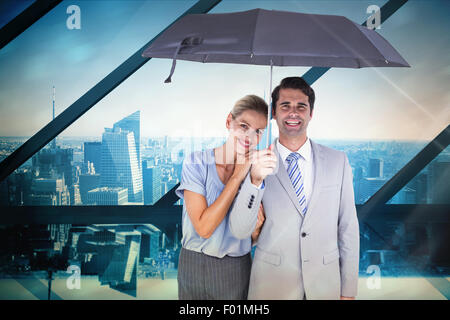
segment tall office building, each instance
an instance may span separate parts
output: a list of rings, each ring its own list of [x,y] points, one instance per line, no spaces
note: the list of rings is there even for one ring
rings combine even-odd
[[[88,163],[92,163],[94,167],[95,173],[100,173],[101,171],[101,142],[84,142],[84,162],[85,166],[88,166]]]
[[[383,176],[383,161],[380,159],[369,159],[369,173],[368,177],[371,178],[382,178]]]
[[[102,187],[91,190],[87,192],[87,204],[94,205],[125,205],[128,201],[128,193],[126,188],[116,187]]]
[[[32,166],[34,171],[37,172],[39,177],[43,178],[60,179],[64,179],[66,185],[69,187],[74,183],[73,174],[72,164],[73,158],[73,149],[70,148],[64,149],[58,147],[54,149],[52,148],[47,148],[43,149],[32,158]]]
[[[122,130],[127,131],[133,132],[137,156],[138,164],[139,164],[139,168],[141,167],[140,138],[140,112],[139,110],[115,123],[113,126],[113,129],[117,128],[121,128]]]
[[[67,186],[64,182],[64,179],[59,179],[37,178],[32,181],[31,192],[30,199],[31,205],[70,205],[70,197],[69,192]]]
[[[144,192],[144,205],[153,205],[161,196],[161,168],[159,167],[153,166],[151,161],[145,160],[142,163],[143,186]]]
[[[80,205],[82,204],[81,199],[79,184],[74,184],[68,188],[70,197],[70,204],[73,205]]]
[[[102,137],[101,166],[102,166],[101,177],[101,186],[112,187],[122,187],[128,189],[128,202],[143,202],[143,193],[142,172],[138,163],[135,141],[133,132],[124,130],[117,126],[112,129],[106,127]]]
[[[97,174],[87,173],[89,174],[81,174],[79,177],[79,190],[82,204],[86,204],[88,203],[87,198],[87,194],[89,191],[99,187],[100,185],[100,176],[101,175]]]

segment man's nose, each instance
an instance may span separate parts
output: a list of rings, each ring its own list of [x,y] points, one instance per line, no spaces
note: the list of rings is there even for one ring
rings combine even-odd
[[[295,116],[299,115],[298,114],[297,110],[294,109],[290,111],[289,114],[290,117]]]

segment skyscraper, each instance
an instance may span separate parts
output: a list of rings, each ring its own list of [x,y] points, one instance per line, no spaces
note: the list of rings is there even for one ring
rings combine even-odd
[[[79,177],[79,189],[80,193],[81,201],[83,204],[87,204],[87,195],[89,191],[99,187],[100,183],[100,176],[101,175],[97,174],[87,173],[89,174],[81,174]]]
[[[91,190],[87,192],[86,200],[87,204],[94,205],[125,205],[128,201],[128,194],[127,189],[119,187],[103,187],[97,188]]]
[[[88,164],[88,162],[93,163],[95,171],[95,173],[100,174],[101,170],[101,142],[84,142],[84,163],[86,167]]]
[[[151,162],[144,159],[142,169],[143,178],[144,200],[144,205],[153,205],[161,196],[161,167],[152,166]]]
[[[133,132],[124,130],[117,126],[112,129],[106,127],[102,136],[101,167],[102,167],[101,176],[101,186],[112,187],[122,187],[128,189],[128,202],[143,202],[143,193],[142,172],[138,163],[135,141]]]
[[[371,178],[382,178],[383,176],[383,161],[380,159],[369,159],[369,173],[368,177]]]
[[[73,171],[72,167],[73,157],[73,149],[69,148],[63,149],[58,147],[54,149],[50,148],[42,149],[39,153],[35,154],[32,158],[32,165],[34,171],[38,172],[38,176],[42,178],[63,179],[65,180],[65,184],[70,187],[73,183]]]
[[[68,189],[63,179],[43,178],[37,178],[32,181],[30,200],[31,200],[31,205],[70,205],[70,197]]]
[[[137,157],[139,168],[141,167],[140,144],[140,112],[139,110],[115,123],[113,126],[113,129],[118,128],[120,128],[125,131],[133,132],[136,149]]]

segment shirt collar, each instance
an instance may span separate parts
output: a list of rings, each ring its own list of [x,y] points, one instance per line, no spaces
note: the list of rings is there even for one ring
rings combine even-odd
[[[298,153],[303,157],[304,160],[309,161],[311,160],[311,154],[312,152],[310,140],[307,136],[307,140],[298,150],[294,151]],[[288,149],[279,142],[279,139],[277,139],[277,149],[283,161],[286,161],[287,157],[293,152]]]

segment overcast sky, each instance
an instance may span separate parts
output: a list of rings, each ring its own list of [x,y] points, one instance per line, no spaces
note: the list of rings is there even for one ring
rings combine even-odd
[[[56,106],[58,114],[70,105],[196,2],[179,0],[172,1],[64,1],[0,51],[0,136],[31,136],[51,120],[52,86],[56,85]],[[450,1],[430,1],[410,0],[377,31],[391,43],[410,64],[411,68],[331,69],[313,85],[316,94],[315,113],[309,129],[310,137],[320,139],[386,139],[431,140],[450,123],[450,34],[448,24]],[[247,94],[268,95],[270,67],[222,64],[207,64],[179,61],[170,85],[163,83],[170,70],[172,60],[152,59],[61,134],[65,136],[92,135],[100,137],[104,129],[125,116],[141,109],[141,136],[148,136],[221,136],[225,134],[225,119],[236,100]],[[361,24],[369,15],[365,11],[370,4],[382,5],[387,1],[249,1],[223,0],[211,13],[233,12],[259,8],[295,11],[299,12],[343,15]],[[69,30],[66,25],[67,7],[75,3],[81,8],[81,30]],[[273,82],[275,87],[283,77],[304,74],[309,68],[293,67],[274,67]]]

